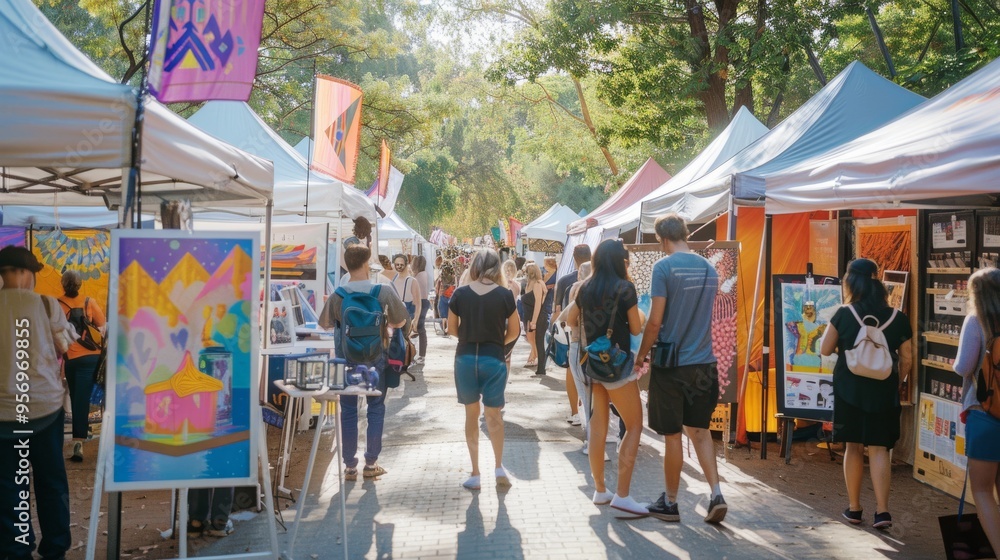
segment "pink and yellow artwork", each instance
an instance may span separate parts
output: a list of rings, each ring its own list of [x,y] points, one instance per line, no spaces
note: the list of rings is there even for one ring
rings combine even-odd
[[[108,408],[115,444],[109,485],[120,490],[211,486],[222,480],[247,479],[255,468],[255,424],[251,420],[256,398],[251,398],[251,387],[256,387],[258,285],[257,234],[190,233],[159,231],[114,231],[112,269],[110,328],[109,372],[114,371],[114,383],[108,383]]]
[[[223,389],[223,382],[201,372],[194,365],[190,352],[186,352],[180,369],[167,380],[146,386],[146,432],[181,437],[187,434],[200,433],[210,434],[215,430],[218,393]]]

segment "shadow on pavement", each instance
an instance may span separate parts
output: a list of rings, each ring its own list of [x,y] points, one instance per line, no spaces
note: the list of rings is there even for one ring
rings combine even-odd
[[[509,518],[505,501],[506,497],[505,493],[498,493],[498,507],[494,529],[487,536],[483,515],[480,509],[479,498],[480,491],[476,491],[466,513],[465,530],[460,532],[457,537],[457,551],[456,558],[470,558],[493,557],[520,560],[525,558],[520,534],[512,525]]]

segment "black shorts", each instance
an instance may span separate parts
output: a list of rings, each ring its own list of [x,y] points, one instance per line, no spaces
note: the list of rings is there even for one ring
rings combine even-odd
[[[719,398],[719,387],[717,367],[715,363],[665,368],[651,367],[648,398],[648,420],[650,428],[661,435],[670,435],[680,433],[683,426],[708,429]]]

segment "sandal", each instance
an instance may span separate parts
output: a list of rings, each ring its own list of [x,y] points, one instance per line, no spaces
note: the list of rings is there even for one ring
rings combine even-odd
[[[525,363],[523,367],[526,368],[536,368],[537,366],[537,361],[529,361]]]
[[[354,467],[347,467],[344,472],[344,477],[345,481],[357,481],[358,470]]]
[[[384,468],[377,464],[372,465],[366,465],[363,470],[363,477],[366,479],[376,478],[383,475],[387,473],[387,472]]]

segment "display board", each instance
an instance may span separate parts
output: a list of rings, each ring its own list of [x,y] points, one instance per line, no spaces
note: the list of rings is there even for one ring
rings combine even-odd
[[[715,268],[719,277],[719,287],[713,308],[712,328],[713,350],[718,363],[720,402],[731,403],[736,401],[737,394],[736,373],[736,327],[739,243],[735,242],[690,243],[694,251],[709,260]],[[661,249],[659,244],[637,244],[626,246],[630,253],[629,273],[638,295],[638,307],[647,315],[651,305],[650,287],[653,265],[666,255]]]
[[[836,354],[826,357],[820,356],[820,343],[830,320],[843,301],[839,278],[824,276],[814,276],[809,283],[805,275],[773,275],[772,279],[775,320],[774,347],[773,353],[776,371],[778,412],[790,417],[832,422],[833,410],[833,369],[837,360]]]
[[[271,268],[271,277],[273,281],[284,280],[297,282],[314,309],[323,304],[327,279],[326,275],[328,254],[329,224],[312,224],[282,225],[272,227]],[[266,249],[262,245],[261,252]]]
[[[117,230],[112,233],[111,276],[111,304],[116,313],[110,313],[108,407],[103,430],[114,437],[111,452],[106,454],[106,491],[233,486],[256,484],[259,422],[252,422],[259,399],[251,397],[251,387],[258,387],[259,234],[252,232],[230,233],[196,233],[167,230]]]

